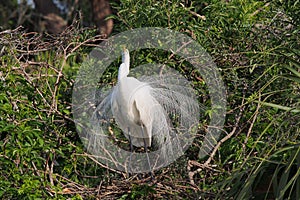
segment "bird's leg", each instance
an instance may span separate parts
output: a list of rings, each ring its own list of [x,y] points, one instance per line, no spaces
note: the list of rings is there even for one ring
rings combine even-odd
[[[133,152],[133,145],[131,141],[130,129],[128,126],[128,133],[130,145],[130,151]]]
[[[150,172],[151,177],[152,181],[154,178],[152,170],[150,165],[150,161],[149,156],[147,150],[147,146],[145,140],[146,139],[143,139],[144,143],[144,148],[146,152],[148,164]]]
[[[152,181],[154,179],[152,169],[151,168],[149,156],[147,150],[148,148],[145,140],[145,136],[144,138],[143,136],[144,147],[146,154],[149,168]],[[144,126],[143,125],[141,126],[142,130],[142,135],[144,136]]]
[[[129,165],[130,169],[132,169],[131,164],[133,149],[133,145],[131,140],[130,129],[128,126],[128,134],[130,145],[130,150],[131,154],[130,152]],[[129,169],[129,173],[130,175],[130,171]]]

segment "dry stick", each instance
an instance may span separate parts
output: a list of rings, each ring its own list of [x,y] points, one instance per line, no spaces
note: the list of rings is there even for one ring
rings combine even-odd
[[[59,71],[54,67],[49,64],[50,63],[45,62],[41,62],[31,61],[30,60],[25,63],[29,65],[29,66],[32,65],[41,66],[45,65],[55,72],[58,73]],[[52,78],[54,76],[52,75],[51,75]],[[48,75],[49,76],[50,78],[50,75]]]
[[[5,34],[10,34],[20,31],[20,29],[24,28],[22,26],[18,26],[18,27],[12,30],[11,29],[2,31],[1,33],[0,31],[0,35]]]
[[[45,48],[45,49],[30,50],[26,50],[16,49],[16,52],[25,53],[29,55],[29,54],[33,54],[41,52],[44,52],[49,50],[49,48]]]
[[[49,177],[50,181],[51,184],[54,185],[53,178],[53,173],[55,158],[55,151],[53,151],[54,156],[53,157],[51,162],[50,171]]]
[[[119,162],[113,158],[113,157],[110,153],[107,149],[105,149],[107,148],[102,146],[103,150],[107,155],[108,153],[109,158],[110,156],[110,161],[114,163],[115,166],[117,166],[121,163]],[[124,173],[120,173],[124,176],[125,177]],[[126,166],[122,166],[124,167],[125,170],[126,168]]]
[[[118,11],[117,15],[120,20],[128,27],[129,27],[129,30],[132,30],[133,28],[133,27],[129,25],[131,24],[128,24],[126,20],[121,16],[119,12]]]
[[[80,43],[72,49],[70,53],[66,56],[68,58],[71,54],[72,56],[72,53],[82,46],[85,45],[85,46],[89,46],[89,43],[93,43],[101,41],[103,41],[106,39],[101,38],[101,35],[97,35]],[[69,44],[66,49],[67,49],[71,46]],[[96,45],[91,45],[94,46],[98,46]]]
[[[100,195],[100,191],[103,183],[103,180],[101,180],[97,190],[97,196],[99,196]]]
[[[25,75],[25,78],[30,85],[34,86],[39,95],[41,96],[43,101],[47,106],[51,107],[44,96],[43,95],[42,93],[36,86],[32,81],[30,77],[26,72],[24,67],[22,67],[23,74]],[[50,49],[43,49],[35,50],[31,51],[27,49],[26,51],[24,50],[16,49],[17,53],[18,52],[24,53],[31,54],[39,52],[42,52],[48,50]],[[15,58],[15,59],[19,61],[20,66],[25,66],[21,64],[20,59],[17,58],[15,54],[13,54]]]
[[[36,86],[37,85],[33,83],[30,77],[26,72],[23,66],[23,70],[22,68],[23,73],[25,76],[26,81],[29,83],[30,83],[30,85],[34,86],[35,89],[41,97],[43,102],[46,103],[44,104],[50,107],[50,105],[47,101],[45,97],[44,97],[42,93]],[[22,66],[19,60],[15,57],[15,60],[16,58],[19,62],[20,66]]]
[[[209,164],[214,156],[221,145],[222,144],[229,139],[234,135],[238,127],[238,125],[245,107],[244,103],[245,97],[245,95],[243,95],[242,103],[241,104],[240,111],[235,123],[234,127],[230,133],[220,140],[214,148],[210,156],[204,164],[200,164],[199,162],[190,160],[188,162],[188,167],[187,167],[189,171],[188,175],[190,180],[191,185],[195,185],[194,179],[193,178],[195,174],[201,171],[201,169],[206,168],[211,169],[213,168],[209,167]],[[191,171],[191,167],[193,166],[197,166],[200,167],[196,170],[195,171]]]
[[[80,47],[90,42],[95,42],[104,39],[101,39],[97,36],[96,36],[92,38],[84,41],[84,42],[79,43],[78,45],[73,48],[69,54],[67,54],[67,51],[71,45],[75,44],[74,43],[70,43],[65,49],[64,47],[64,58],[60,68],[58,72],[58,75],[55,83],[54,92],[52,94],[52,106],[51,106],[54,111],[57,111],[57,104],[56,97],[58,90],[58,88],[61,77],[63,77],[63,72],[62,74],[63,69],[66,64],[68,57],[72,55],[72,53],[78,49]]]
[[[263,6],[259,8],[250,15],[252,17],[253,17],[259,13],[263,11],[263,9],[269,6],[270,4],[270,2],[267,3]]]
[[[189,44],[193,42],[193,40],[189,40],[191,41],[186,42],[180,47],[176,50],[176,52],[171,51],[172,53],[168,58],[169,61],[173,56],[174,58],[174,55]],[[160,67],[159,76],[162,76],[162,73],[165,66],[166,62]]]
[[[193,11],[189,10],[187,11],[194,16],[195,16],[203,20],[206,20],[206,17],[203,15],[201,15]]]
[[[248,130],[247,135],[245,139],[243,144],[242,144],[245,154],[246,145],[247,143],[253,128],[255,122],[257,118],[259,109],[260,109],[261,106],[258,102],[256,110],[253,117],[252,121]],[[259,92],[259,103],[261,100],[261,95]]]
[[[245,107],[246,106],[242,106],[240,109],[240,111],[235,123],[234,127],[231,132],[219,141],[210,155],[210,156],[204,164],[204,166],[208,166],[212,159],[215,155],[217,151],[221,145],[222,144],[233,136],[236,131],[238,127],[239,123],[240,120]],[[245,99],[243,95],[242,104],[243,105],[244,105],[244,101]]]
[[[61,185],[64,189],[68,189],[64,187],[72,185],[75,187],[77,187],[75,188],[82,191],[80,192],[79,191],[75,193],[81,193],[82,193],[89,190],[83,185],[81,185],[63,176],[59,174],[55,174],[56,177],[60,177],[59,178],[64,180],[67,181],[67,184],[65,185],[58,180],[56,179],[57,182],[61,184]],[[49,190],[49,191],[49,192],[56,193],[58,192],[51,190]],[[61,192],[61,194],[65,194],[67,192]],[[48,172],[43,172],[46,173]]]
[[[85,156],[87,157],[97,164],[104,168],[112,171],[119,174],[124,175],[123,173],[117,170],[110,168],[109,167],[105,165],[100,162],[98,162],[98,160],[86,153],[82,154],[73,154],[76,155],[81,156]]]
[[[46,171],[43,173],[48,172],[50,183],[53,187],[54,186],[54,182],[52,176],[52,170],[50,170],[49,163],[48,161],[46,164]]]
[[[189,8],[185,7],[186,6],[182,3],[179,4],[187,11],[194,16],[195,16],[203,20],[206,20],[206,17],[203,15],[201,15],[195,12],[190,10]]]
[[[31,163],[35,171],[40,178],[41,176],[36,166],[32,160]],[[42,177],[41,180],[42,182]]]
[[[179,48],[178,48],[175,53],[171,52],[173,53],[167,58],[170,59],[178,52],[186,46],[191,43],[195,41],[193,40],[191,40],[185,43]]]
[[[56,97],[57,93],[60,80],[60,79],[63,75],[62,71],[66,63],[66,55],[64,54],[65,56],[62,63],[59,71],[57,77],[54,88],[54,90],[52,94],[52,107],[51,105],[52,110],[57,111],[57,104]]]

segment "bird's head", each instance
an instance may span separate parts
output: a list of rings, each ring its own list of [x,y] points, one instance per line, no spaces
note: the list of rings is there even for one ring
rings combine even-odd
[[[123,47],[122,54],[121,52],[122,56],[122,63],[127,63],[128,61],[128,68],[129,66],[130,57],[128,49],[125,48],[127,47]]]
[[[129,50],[124,47],[122,51],[122,64],[120,66],[118,74],[118,79],[120,80],[124,77],[126,77],[129,73],[130,57]]]

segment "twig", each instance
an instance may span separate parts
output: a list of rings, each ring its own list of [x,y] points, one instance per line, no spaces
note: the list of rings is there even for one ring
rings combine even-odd
[[[103,164],[96,159],[92,156],[86,153],[82,154],[75,154],[75,155],[88,157],[90,159],[97,164],[106,169],[108,169],[119,174],[123,175],[123,173],[117,170],[110,168],[107,166]]]
[[[240,120],[245,107],[244,104],[245,99],[245,95],[243,95],[243,97],[241,105],[244,105],[240,107],[240,111],[238,117],[236,118],[236,122],[231,132],[228,134],[217,143],[209,157],[204,164],[200,164],[199,162],[190,160],[188,162],[188,166],[190,183],[193,185],[195,185],[194,178],[193,178],[195,174],[199,173],[203,168],[207,168],[211,170],[214,170],[209,165],[215,155],[217,151],[223,143],[229,139],[235,134],[237,129],[239,125]],[[199,167],[199,168],[193,171],[191,169],[192,166],[196,166]]]
[[[232,137],[235,133],[237,129],[245,107],[243,105],[240,109],[239,115],[238,116],[236,120],[236,122],[231,132],[219,141],[215,147],[214,148],[212,152],[207,160],[204,164],[204,166],[208,166],[211,161],[215,155],[220,146],[226,141]],[[243,99],[241,104],[244,105],[244,101],[245,99],[243,95]]]
[[[206,17],[203,15],[201,15],[195,12],[190,10],[191,9],[186,8],[184,4],[182,3],[180,3],[181,6],[191,14],[196,17],[200,18],[202,20],[206,20]]]
[[[253,118],[249,128],[245,139],[243,144],[242,145],[245,153],[246,145],[247,143],[253,128],[255,122],[257,118],[259,112],[258,112],[261,106],[258,102],[254,115],[253,114]],[[259,92],[259,101],[261,101],[261,96]]]

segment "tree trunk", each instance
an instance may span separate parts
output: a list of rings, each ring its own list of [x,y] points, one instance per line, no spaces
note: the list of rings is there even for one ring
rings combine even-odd
[[[112,31],[113,27],[113,20],[111,19],[107,19],[105,18],[112,14],[112,12],[108,0],[90,0],[92,6],[93,18],[94,21],[97,27],[99,28],[100,34],[103,34],[105,38],[109,36]]]
[[[55,5],[52,0],[34,0],[35,5],[37,12],[41,14],[44,21],[44,23],[38,25],[42,26],[43,27],[38,27],[43,30],[41,31],[46,31],[42,29],[46,29],[49,33],[53,33],[56,34],[60,33],[66,28],[67,24],[67,23],[60,15],[60,11]]]
[[[45,31],[45,30],[51,33],[57,34],[62,32],[66,27],[67,26],[67,22],[60,16],[60,11],[53,2],[52,0],[34,0],[37,12],[41,14],[44,22],[44,24],[40,24],[40,27],[41,31]],[[113,20],[111,19],[107,19],[105,18],[112,14],[112,12],[108,0],[90,0],[93,16],[93,20],[98,28],[101,35],[102,33],[104,38],[108,37],[112,31],[113,25]]]

